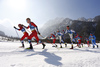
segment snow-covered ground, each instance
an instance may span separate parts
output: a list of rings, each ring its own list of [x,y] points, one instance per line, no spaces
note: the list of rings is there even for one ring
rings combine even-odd
[[[57,49],[57,48],[51,46],[53,45],[46,43],[46,47],[45,49],[41,49],[42,47],[42,45],[41,44],[36,46],[35,45],[33,50],[23,49],[18,47],[22,44],[21,43],[15,42],[0,42],[0,67],[100,67],[100,49],[92,49],[92,45],[89,49],[86,44],[85,44],[83,48],[77,48],[77,47],[71,50],[72,49],[68,49],[70,48],[70,44],[68,44],[68,48]],[[30,46],[29,45],[28,43],[25,43],[25,46],[26,48]],[[35,44],[34,42],[33,44]],[[100,46],[100,43],[99,44]],[[64,48],[64,45],[63,46]]]

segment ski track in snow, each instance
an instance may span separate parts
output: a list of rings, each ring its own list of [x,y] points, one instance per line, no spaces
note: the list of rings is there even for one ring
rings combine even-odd
[[[68,44],[68,48],[64,48],[61,49],[53,47],[52,46],[51,44],[46,43],[46,48],[44,49],[42,49],[42,45],[41,44],[33,47],[35,48],[32,50],[25,49],[21,48],[18,47],[21,46],[21,43],[15,42],[0,42],[0,67],[100,67],[100,49],[95,48],[94,50],[92,47],[92,46],[88,48],[86,44],[85,44],[83,48],[81,48],[75,47],[75,48],[71,50],[72,49],[68,49],[70,48],[70,44]],[[29,45],[28,43],[25,43],[25,46],[26,48],[30,46]],[[100,42],[98,45],[100,46]],[[75,43],[74,46],[76,45]],[[35,44],[34,42],[33,44]],[[63,46],[64,47],[64,43]],[[59,44],[58,45],[59,47]]]

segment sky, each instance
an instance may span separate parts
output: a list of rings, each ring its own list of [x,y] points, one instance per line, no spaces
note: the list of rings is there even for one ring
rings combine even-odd
[[[63,18],[61,17],[65,18],[69,18],[74,20],[79,18],[82,17],[89,18],[93,18],[98,15],[100,15],[100,0],[0,0],[0,24],[4,24],[4,26],[7,26],[6,22],[7,23],[8,22],[9,23],[13,25],[11,26],[16,26],[20,23],[25,25],[29,25],[26,23],[26,19],[27,17],[31,18],[32,21],[36,23],[39,28],[40,28],[48,21],[52,19],[55,19],[56,17]],[[8,21],[9,19],[9,22]]]

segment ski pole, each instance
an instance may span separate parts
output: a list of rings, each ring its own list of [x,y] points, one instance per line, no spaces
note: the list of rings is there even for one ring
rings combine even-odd
[[[43,38],[44,38],[41,34],[39,35]]]
[[[47,40],[47,42],[51,43],[53,45],[51,42]],[[40,36],[44,38],[41,34]]]
[[[17,33],[16,28],[15,30],[17,35],[20,39],[18,32]]]

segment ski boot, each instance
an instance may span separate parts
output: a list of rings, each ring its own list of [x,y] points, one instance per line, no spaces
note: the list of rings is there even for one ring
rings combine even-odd
[[[31,43],[29,48],[26,49],[33,49],[33,47]]]
[[[95,48],[95,46],[92,47]]]
[[[97,47],[98,48],[99,48],[98,44]]]
[[[78,47],[79,47],[78,43],[77,46]]]
[[[88,46],[89,47],[90,47],[89,43]]]
[[[24,48],[24,44],[21,44],[23,45],[18,48]]]
[[[81,48],[81,45],[77,46],[80,48]]]
[[[42,42],[43,48],[41,49],[44,49],[46,45],[43,43]]]
[[[81,45],[79,44],[77,44],[80,49],[81,47]]]
[[[73,49],[73,45],[72,45],[70,49]]]
[[[65,42],[65,47],[67,47],[67,44]]]
[[[54,46],[57,47],[57,46],[58,45]]]
[[[82,46],[83,48],[83,44],[81,44]]]
[[[62,48],[62,45],[59,47]]]

